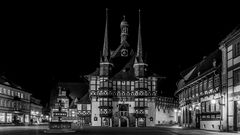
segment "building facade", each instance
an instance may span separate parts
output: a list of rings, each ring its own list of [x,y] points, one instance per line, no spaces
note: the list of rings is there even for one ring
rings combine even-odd
[[[239,131],[240,129],[240,75],[240,31],[238,26],[234,31],[227,36],[220,44],[220,48],[211,54],[200,62],[186,70],[181,73],[182,79],[178,83],[178,88],[175,94],[179,99],[181,121],[181,125],[185,127],[192,127],[209,130],[224,131]]]
[[[124,127],[136,127],[155,126],[161,118],[162,110],[160,113],[160,109],[156,109],[159,104],[157,104],[157,100],[162,98],[157,98],[157,83],[160,77],[152,72],[148,69],[148,65],[144,59],[144,55],[142,45],[141,31],[140,18],[140,12],[139,17],[138,40],[136,52],[128,42],[129,28],[128,22],[124,19],[120,25],[121,35],[120,44],[116,50],[110,52],[110,47],[108,43],[108,19],[106,14],[106,21],[104,42],[103,49],[100,59],[99,67],[92,73],[86,76],[89,81],[89,94],[91,101],[91,122],[92,126]],[[166,117],[172,117],[172,115],[166,115]],[[170,110],[165,113],[170,113]]]
[[[38,124],[42,122],[43,114],[43,107],[40,103],[40,100],[33,97],[31,97],[30,100],[30,120],[31,124],[35,123]]]
[[[0,77],[0,83],[1,81],[0,88],[0,124],[28,124],[30,119],[30,99],[31,93],[29,93],[25,91],[20,87],[13,84],[2,77]]]
[[[80,119],[79,124],[82,126],[90,126],[91,124],[91,113],[92,115],[91,108],[91,101],[89,97],[89,93],[88,93],[82,97],[77,103],[78,116]]]
[[[55,106],[51,108],[51,120],[52,122],[60,120],[59,119],[58,117],[54,115],[54,112],[58,112],[59,110],[60,105],[62,107],[61,109],[63,113],[64,111],[66,115],[65,116],[61,118],[61,121],[67,122],[71,122],[76,123],[79,119],[78,115],[77,114],[78,110],[77,112],[77,106],[74,101],[76,100],[73,100],[73,103],[70,103],[69,90],[68,90],[64,88],[59,86],[58,88],[58,92],[57,99],[55,103]]]
[[[223,91],[222,95],[224,99],[223,114],[223,124],[224,122],[223,130],[230,131],[240,131],[240,30],[238,26],[237,28],[232,31],[220,44],[220,48],[222,51],[222,59],[223,63],[222,70],[222,87]]]
[[[178,105],[178,100],[172,97],[170,97],[158,96],[156,100],[156,116],[155,125],[162,125],[175,124],[179,124],[180,120],[179,114],[181,114],[178,111],[179,103]]]
[[[204,57],[203,60],[192,67],[182,72],[181,74],[183,78],[178,82],[178,89],[175,94],[177,95],[179,99],[181,120],[180,124],[185,127],[194,127],[202,129],[213,130],[220,130],[222,125],[221,121],[222,117],[221,106],[222,102],[221,93],[221,80],[220,82],[221,74],[221,50],[216,50],[215,52],[211,53],[208,57]]]

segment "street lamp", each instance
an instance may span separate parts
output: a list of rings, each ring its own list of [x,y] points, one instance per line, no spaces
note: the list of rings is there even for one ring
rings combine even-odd
[[[174,109],[175,114],[177,111],[177,109]]]

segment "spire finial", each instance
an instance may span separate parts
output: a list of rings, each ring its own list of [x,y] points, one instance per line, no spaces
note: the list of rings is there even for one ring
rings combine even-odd
[[[141,13],[140,15],[141,11],[139,8],[139,23],[138,34],[138,38],[137,51],[137,55],[136,55],[138,59],[138,62],[143,62],[142,57],[142,45],[141,30]]]
[[[110,54],[109,55],[108,41],[108,8],[106,8],[106,20],[105,33],[104,38],[103,53],[104,61],[107,61]]]

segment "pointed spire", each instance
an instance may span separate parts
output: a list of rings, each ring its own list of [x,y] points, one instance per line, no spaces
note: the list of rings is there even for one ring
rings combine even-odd
[[[139,22],[138,37],[137,52],[136,57],[137,57],[139,61],[137,62],[141,62],[139,63],[143,62],[142,57],[142,45],[141,30],[141,18],[140,14],[141,12],[139,8]]]
[[[110,56],[108,45],[108,10],[106,7],[106,20],[105,33],[104,40],[103,51],[103,55],[102,56],[104,57],[104,61],[108,61],[108,57]]]

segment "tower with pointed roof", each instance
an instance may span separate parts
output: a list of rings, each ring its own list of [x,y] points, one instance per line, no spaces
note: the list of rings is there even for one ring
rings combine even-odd
[[[129,25],[125,16],[123,16],[123,19],[120,24],[120,45],[110,54],[110,46],[108,40],[108,16],[106,13],[106,21],[104,41],[103,50],[100,60],[100,67],[96,69],[93,73],[87,75],[89,82],[89,94],[91,101],[91,120],[92,126],[124,127],[137,127],[154,126],[156,123],[156,108],[157,86],[157,82],[159,78],[156,74],[149,72],[147,74],[147,65],[143,59],[142,39],[141,35],[140,14],[139,10],[139,22],[138,39],[137,48],[135,52],[133,48],[128,42],[129,34]]]
[[[138,36],[137,51],[135,59],[134,66],[135,76],[139,78],[142,78],[146,76],[147,66],[147,65],[148,64],[144,63],[143,58],[143,51],[142,44],[141,29],[141,12],[139,9],[139,21]]]

